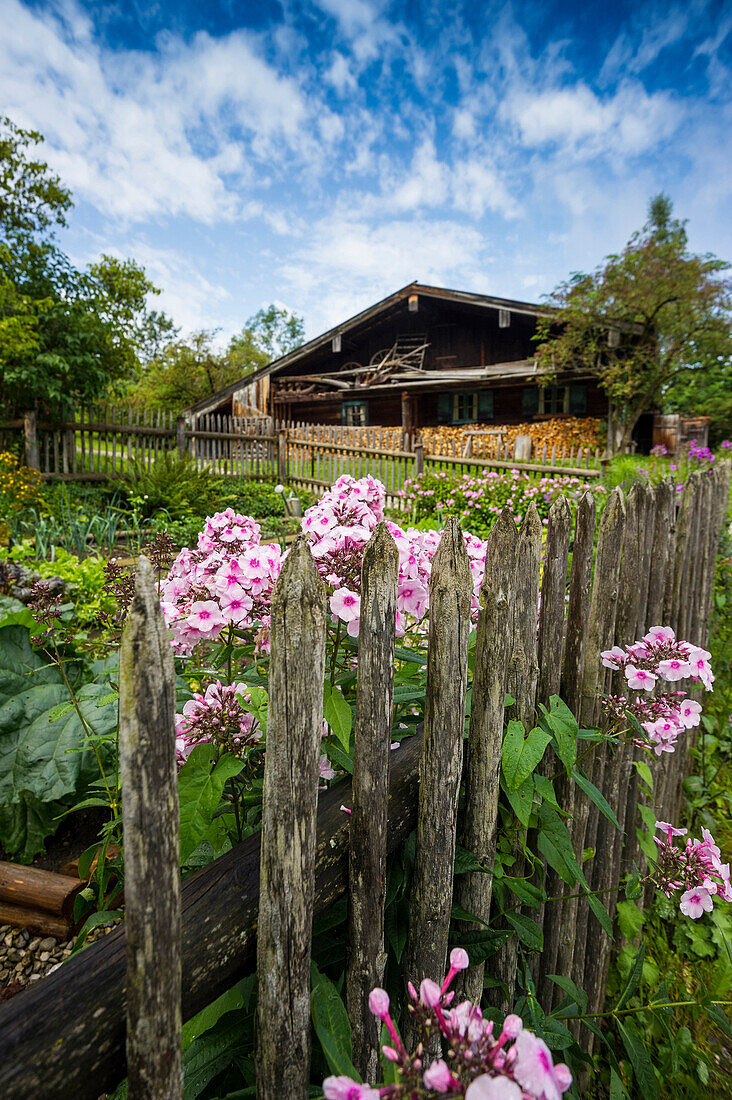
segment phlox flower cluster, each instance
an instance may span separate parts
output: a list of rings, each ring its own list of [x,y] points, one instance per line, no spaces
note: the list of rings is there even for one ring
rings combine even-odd
[[[508,1015],[499,1034],[495,1036],[493,1022],[483,1018],[480,1007],[466,1001],[453,1006],[454,993],[448,990],[456,974],[468,966],[468,955],[462,948],[451,951],[449,970],[441,986],[429,979],[422,981],[419,992],[409,983],[410,1002],[408,1007],[420,1032],[421,1040],[412,1054],[407,1052],[391,1017],[388,993],[378,988],[372,990],[369,1000],[370,1011],[387,1027],[392,1043],[382,1046],[383,1053],[397,1068],[398,1083],[378,1086],[360,1084],[345,1076],[329,1077],[323,1084],[325,1100],[398,1100],[418,1096],[432,1099],[464,1097],[468,1100],[558,1100],[571,1087],[572,1075],[565,1064],[554,1065],[551,1053],[544,1041],[523,1027],[521,1017]],[[441,1033],[447,1055],[425,1066],[425,1050],[436,1031]]]
[[[654,836],[658,851],[656,864],[652,871],[652,879],[668,898],[681,892],[679,901],[681,913],[697,920],[703,913],[712,911],[714,897],[732,902],[732,887],[730,883],[730,863],[721,863],[721,852],[709,830],[702,828],[702,840],[687,838],[685,842],[677,839],[687,835],[685,828],[675,828],[669,823],[656,821],[656,830],[662,831],[663,837]]]
[[[617,645],[601,654],[603,665],[615,671],[622,671],[629,689],[648,693],[642,696],[609,695],[604,703],[606,715],[614,720],[622,720],[628,713],[633,714],[646,734],[656,755],[673,752],[679,735],[685,730],[699,725],[702,707],[698,702],[688,699],[684,690],[657,692],[661,682],[674,683],[684,679],[691,679],[711,691],[714,680],[709,652],[686,641],[676,639],[672,627],[652,627],[643,639],[623,648]]]
[[[249,701],[250,696],[246,684],[236,683],[226,686],[218,680],[208,686],[204,694],[196,693],[184,705],[182,714],[177,714],[175,719],[176,737],[176,748],[179,762],[184,762],[195,745],[205,742],[213,742],[224,750],[241,756],[249,746],[260,742],[260,732],[251,713],[245,709],[240,700]]]
[[[260,545],[260,527],[251,517],[236,514],[231,508],[208,518],[194,549],[183,548],[175,560],[161,589],[161,604],[167,623],[172,630],[174,647],[179,655],[187,655],[200,641],[214,641],[229,626],[262,628],[264,638],[267,634],[269,603],[272,589],[281,569],[282,555],[277,545]]]
[[[335,619],[345,625],[347,634],[354,638],[358,636],[360,620],[360,576],[363,553],[375,526],[383,517],[385,494],[384,485],[369,475],[359,480],[344,474],[303,517],[302,528],[309,538],[316,565],[325,582],[331,587],[330,608]],[[401,637],[412,621],[420,622],[427,612],[429,600],[429,580],[433,558],[441,540],[441,532],[403,528],[390,521],[387,526],[395,540],[399,555],[397,603],[397,632]],[[473,608],[476,614],[479,607],[479,591],[485,568],[485,542],[468,533],[465,538],[473,581]]]

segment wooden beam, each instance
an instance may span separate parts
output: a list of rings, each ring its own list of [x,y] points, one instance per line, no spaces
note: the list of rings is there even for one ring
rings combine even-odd
[[[114,1088],[125,1073],[125,931],[123,926],[68,961],[56,972],[28,988],[0,1008],[0,1095],[15,1100],[41,1100],[45,1097],[97,1100],[101,1094]],[[183,1019],[190,1018],[254,969],[259,892],[259,838],[258,833],[182,883]],[[314,912],[316,919],[345,893],[347,885],[349,816],[339,806],[351,804],[350,778],[321,796],[319,801]],[[388,849],[392,853],[416,826],[418,762],[422,737],[416,735],[393,752],[390,759]]]

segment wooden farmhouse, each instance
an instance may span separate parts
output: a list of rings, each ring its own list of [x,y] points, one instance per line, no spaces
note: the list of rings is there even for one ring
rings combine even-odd
[[[301,421],[320,424],[403,426],[407,431],[440,424],[513,424],[551,416],[607,416],[607,401],[594,374],[584,371],[561,376],[544,385],[534,357],[537,320],[545,308],[534,304],[413,283],[186,411],[191,415],[215,412],[241,417],[271,416],[280,421]]]

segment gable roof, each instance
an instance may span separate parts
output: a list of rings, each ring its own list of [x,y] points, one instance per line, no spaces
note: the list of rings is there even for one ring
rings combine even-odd
[[[414,281],[375,304],[275,360],[184,410],[184,414],[199,415],[216,407],[240,390],[261,378],[277,373],[295,364],[302,358],[328,344],[336,336],[345,334],[387,313],[413,294],[435,299],[482,308],[506,309],[511,312],[532,316],[546,315],[552,311],[548,307],[522,301],[501,298],[474,293],[430,286]]]

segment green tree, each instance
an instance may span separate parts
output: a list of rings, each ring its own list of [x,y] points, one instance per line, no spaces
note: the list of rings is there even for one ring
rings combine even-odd
[[[139,371],[141,359],[156,350],[172,330],[172,324],[164,315],[147,309],[147,296],[159,293],[137,263],[104,256],[85,271],[76,270],[54,239],[54,227],[66,225],[66,213],[72,204],[70,194],[32,149],[44,139],[37,132],[22,130],[6,119],[0,122],[0,405],[10,416],[34,407],[48,416],[69,411],[77,404],[95,402]]]
[[[149,363],[130,392],[129,399],[136,405],[177,411],[188,407],[233,384],[299,345],[303,341],[304,327],[302,318],[272,304],[250,317],[241,331],[232,338],[226,351],[217,351],[215,345],[216,332],[203,330],[193,334],[189,339],[172,342]]]
[[[626,449],[640,414],[654,407],[680,399],[685,387],[711,373],[730,381],[732,282],[722,275],[730,266],[711,254],[699,255],[689,252],[685,222],[674,219],[671,202],[664,194],[651,199],[646,225],[633,235],[621,253],[608,256],[593,274],[575,273],[548,298],[553,311],[539,323],[537,359],[551,374],[578,369],[599,371],[601,382],[610,400],[614,417],[623,423],[620,450]]]

